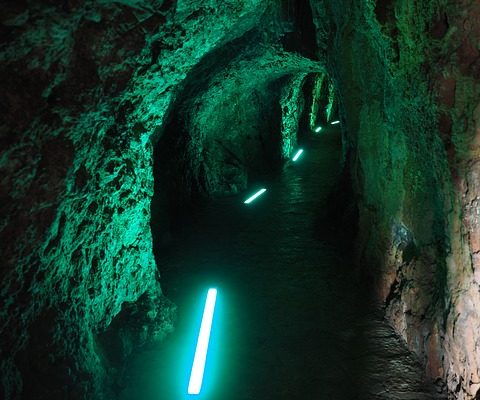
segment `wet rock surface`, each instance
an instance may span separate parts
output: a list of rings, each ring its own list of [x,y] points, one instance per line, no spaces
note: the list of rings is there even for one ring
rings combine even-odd
[[[327,222],[326,198],[339,176],[340,137],[338,131],[331,131],[304,144],[305,153],[297,163],[289,163],[275,180],[265,183],[266,193],[248,206],[243,204],[245,195],[214,201],[201,210],[196,219],[182,229],[181,237],[168,254],[158,258],[165,294],[178,305],[178,326],[161,347],[138,354],[125,371],[121,399],[183,398],[186,392],[198,327],[207,288],[213,286],[219,288],[218,301],[202,398],[209,399],[432,399],[441,398],[426,381],[420,364],[382,316],[383,312],[369,301],[370,293],[359,281],[350,259],[341,248],[339,238]]]

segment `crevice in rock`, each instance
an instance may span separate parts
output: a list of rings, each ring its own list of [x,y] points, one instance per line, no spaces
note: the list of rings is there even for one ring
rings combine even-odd
[[[289,29],[284,32],[281,37],[281,41],[283,46],[286,51],[297,52],[311,59],[318,59],[318,47],[316,41],[316,29],[314,23],[311,6],[309,0],[301,0],[295,1],[287,0],[283,0],[283,11],[287,21],[290,25]]]
[[[377,0],[375,4],[375,12],[378,22],[383,25],[394,22],[395,14],[394,15],[395,9],[394,11],[395,0]]]

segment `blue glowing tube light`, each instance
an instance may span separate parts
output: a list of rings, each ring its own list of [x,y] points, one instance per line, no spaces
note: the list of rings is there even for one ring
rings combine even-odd
[[[196,395],[200,393],[203,379],[208,348],[212,324],[215,306],[217,291],[217,289],[211,288],[208,291],[198,339],[193,363],[188,388],[188,394],[192,394]]]
[[[298,150],[298,151],[293,158],[292,161],[294,161],[294,162],[298,160],[298,159],[301,155],[303,153],[303,149],[302,149]]]
[[[252,196],[248,198],[248,199],[244,201],[244,204],[249,204],[254,200],[261,195],[267,191],[265,190],[267,189],[263,188],[260,190]]]

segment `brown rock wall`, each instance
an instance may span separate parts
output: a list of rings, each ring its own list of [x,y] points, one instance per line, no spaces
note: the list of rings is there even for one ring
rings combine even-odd
[[[422,2],[404,1],[345,1],[316,5],[318,37],[327,51],[328,63],[340,97],[340,109],[346,122],[344,128],[360,220],[357,247],[360,268],[372,282],[376,297],[386,303],[386,315],[411,348],[419,355],[432,379],[445,379],[452,398],[471,399],[478,395],[478,376],[480,369],[480,292],[478,268],[479,224],[478,99],[480,95],[478,75],[479,2],[427,1]],[[320,16],[326,10],[336,16],[334,22],[322,20]]]

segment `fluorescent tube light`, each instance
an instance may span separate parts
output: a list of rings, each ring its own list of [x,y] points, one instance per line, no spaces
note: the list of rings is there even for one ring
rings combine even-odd
[[[201,389],[203,378],[207,354],[215,306],[217,291],[217,289],[211,288],[208,291],[198,339],[193,363],[188,388],[188,394],[199,394]]]
[[[295,162],[300,157],[303,152],[303,149],[300,149],[295,155],[292,160],[293,161]]]
[[[267,191],[265,190],[267,189],[263,188],[260,190],[252,196],[248,198],[248,199],[244,201],[245,204],[249,204],[250,203],[265,192]]]

